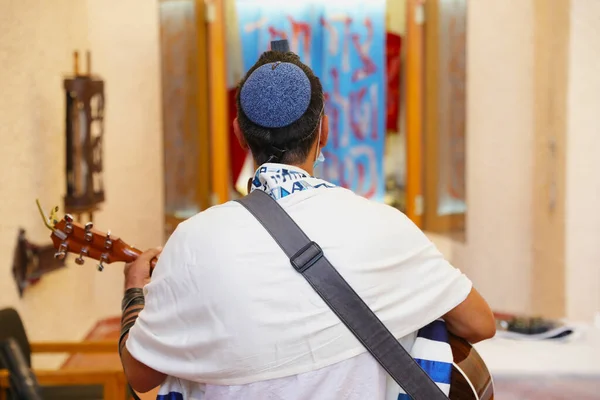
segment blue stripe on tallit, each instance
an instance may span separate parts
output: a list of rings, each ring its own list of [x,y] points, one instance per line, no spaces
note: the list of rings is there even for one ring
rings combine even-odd
[[[450,347],[448,345],[448,354],[437,354],[435,358],[433,355],[436,352],[432,352],[432,357],[427,359],[423,359],[415,358],[415,360],[434,382],[439,385],[446,385],[443,393],[448,394],[447,389],[451,382],[452,366],[451,362],[452,358]],[[436,320],[419,330],[417,336],[415,343],[420,342],[421,345],[426,344],[430,341],[433,341],[445,343],[449,343],[449,335],[444,320]],[[406,394],[401,390],[397,398],[399,400],[411,400],[411,397]]]
[[[424,327],[420,329],[418,333],[418,337],[422,337],[431,340],[448,343],[449,339],[448,333],[446,327],[445,322],[441,320],[437,320]]]
[[[181,393],[175,392],[171,392],[165,395],[157,395],[156,400],[184,400],[183,396]]]
[[[323,187],[330,188],[334,188],[337,186],[328,183],[326,182],[322,183],[321,183],[314,186],[314,188],[319,188]]]
[[[434,382],[439,383],[450,384],[452,367],[452,364],[438,361],[428,360],[414,359],[421,367],[431,378]]]

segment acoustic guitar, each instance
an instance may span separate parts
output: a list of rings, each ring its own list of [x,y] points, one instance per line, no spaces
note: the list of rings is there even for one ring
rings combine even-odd
[[[119,238],[110,234],[95,230],[91,222],[84,225],[74,222],[73,218],[68,214],[60,221],[55,220],[53,212],[45,223],[52,230],[51,237],[56,252],[55,257],[63,260],[70,252],[78,255],[74,262],[80,265],[84,264],[85,257],[99,261],[98,270],[102,272],[104,265],[119,262],[132,262],[140,255],[141,251],[129,245]],[[451,381],[450,400],[493,400],[493,382],[492,377],[482,358],[470,344],[461,338],[451,335],[450,340],[454,361]],[[153,260],[152,268],[157,261]]]

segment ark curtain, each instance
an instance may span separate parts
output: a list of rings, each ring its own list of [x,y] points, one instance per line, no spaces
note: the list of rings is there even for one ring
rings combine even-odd
[[[315,0],[280,1],[266,0],[236,0],[244,70],[249,69],[264,51],[269,50],[271,40],[288,39],[291,48],[319,77],[323,85],[330,132],[329,142],[324,151],[326,162],[316,174],[335,184],[348,188],[365,197],[382,201],[384,192],[383,155],[386,117],[385,0],[332,0],[327,3]]]

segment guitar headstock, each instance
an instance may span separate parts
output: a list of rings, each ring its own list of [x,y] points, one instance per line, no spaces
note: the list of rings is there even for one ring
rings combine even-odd
[[[105,263],[108,264],[115,262],[130,262],[136,259],[141,252],[125,243],[118,237],[111,235],[110,231],[105,233],[94,229],[92,221],[83,225],[75,222],[72,216],[68,214],[61,220],[54,223],[51,238],[56,250],[55,257],[59,259],[64,259],[68,253],[79,254],[75,261],[78,265],[83,265],[85,261],[84,257],[93,259],[99,261],[98,270],[102,271]]]
[[[110,231],[105,233],[94,229],[92,221],[83,225],[74,221],[74,218],[67,213],[62,220],[58,221],[56,215],[58,207],[52,209],[48,217],[45,216],[38,200],[37,202],[38,208],[46,226],[52,231],[51,238],[53,245],[56,250],[54,257],[59,260],[64,260],[69,252],[79,255],[74,261],[81,266],[85,263],[85,258],[90,258],[100,262],[97,266],[99,271],[104,270],[104,263],[109,264],[115,262],[133,262],[141,253],[141,251],[127,244],[116,236],[111,235]],[[152,260],[152,264],[155,264],[156,260]]]

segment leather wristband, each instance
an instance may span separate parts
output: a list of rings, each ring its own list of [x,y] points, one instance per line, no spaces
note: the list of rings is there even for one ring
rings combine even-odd
[[[131,288],[126,290],[122,302],[122,316],[121,320],[122,328],[118,343],[119,347],[119,354],[121,354],[122,344],[123,340],[135,323],[137,316],[135,313],[141,311],[141,309],[135,309],[130,307],[135,306],[143,306],[145,303],[143,288]],[[128,311],[129,307],[132,309]]]
[[[122,347],[121,345],[123,340],[135,323],[135,321],[130,322],[130,323],[123,327],[120,335],[118,343],[118,347],[119,355],[121,356],[122,351]]]
[[[139,296],[129,299],[129,300],[124,306],[122,310],[123,313],[132,306],[137,305],[145,305],[145,300],[143,296]]]
[[[143,289],[141,288],[132,288],[126,290],[123,298],[121,306],[122,306],[122,311],[126,311],[124,310],[129,307],[134,299],[136,299],[141,298],[143,302],[144,296]]]

